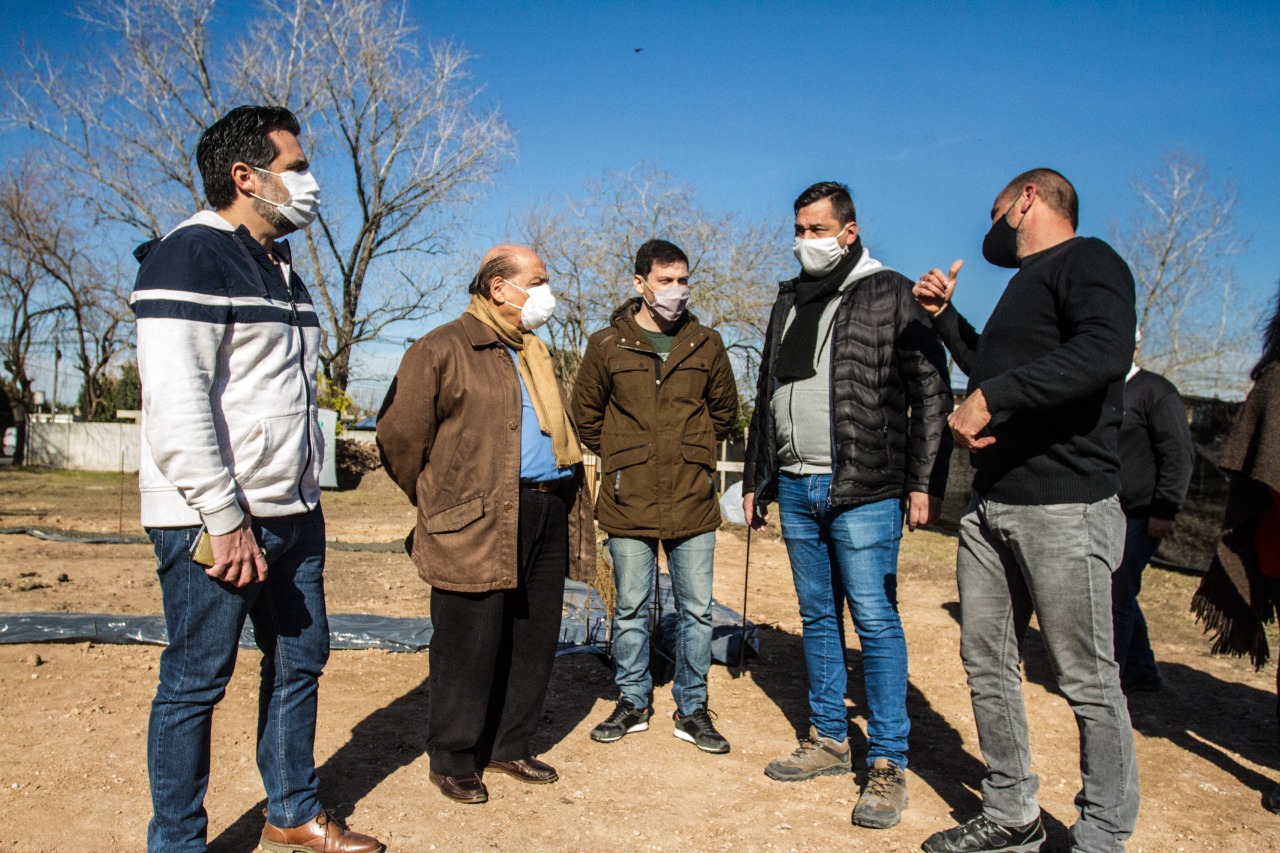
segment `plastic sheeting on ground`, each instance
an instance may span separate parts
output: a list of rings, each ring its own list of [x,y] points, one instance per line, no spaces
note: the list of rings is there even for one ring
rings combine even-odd
[[[49,530],[33,527],[12,527],[10,528],[0,528],[0,534],[27,535],[44,540],[82,544],[151,544],[147,536],[134,534],[108,534],[69,530]]]
[[[109,534],[63,529],[50,529],[25,526],[21,527],[0,528],[0,534],[29,535],[42,540],[82,544],[150,544],[149,537],[139,534]],[[405,550],[403,541],[398,540],[391,542],[369,543],[355,543],[331,541],[326,544],[329,550],[349,552],[374,552],[401,553]]]
[[[90,642],[104,644],[166,644],[167,638],[163,617],[41,612],[35,613],[0,614],[0,644],[67,642]],[[390,617],[367,614],[329,614],[332,649],[379,649],[397,652],[418,652],[428,649],[433,631],[430,618]],[[557,653],[585,651],[607,656],[607,613],[595,590],[580,582],[567,580]],[[713,659],[720,663],[738,663],[742,633],[741,615],[713,600]],[[658,645],[669,658],[673,656],[672,641],[676,625],[673,600],[668,576],[662,575],[660,587],[662,614],[658,632]],[[759,638],[757,626],[747,622],[747,654],[754,654],[758,649]],[[255,647],[251,625],[247,623],[240,640],[241,647]]]

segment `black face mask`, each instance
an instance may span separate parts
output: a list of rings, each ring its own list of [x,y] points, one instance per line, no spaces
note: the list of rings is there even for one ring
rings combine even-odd
[[[983,256],[991,264],[1006,268],[1020,268],[1020,263],[1017,253],[1017,229],[1009,224],[1007,217],[1017,202],[1015,201],[1006,213],[994,222],[984,239],[982,247]]]

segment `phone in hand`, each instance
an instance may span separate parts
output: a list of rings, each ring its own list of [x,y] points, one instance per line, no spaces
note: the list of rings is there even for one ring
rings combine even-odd
[[[203,523],[198,530],[189,551],[192,561],[199,565],[206,567],[212,567],[215,562],[213,552],[211,536]]]

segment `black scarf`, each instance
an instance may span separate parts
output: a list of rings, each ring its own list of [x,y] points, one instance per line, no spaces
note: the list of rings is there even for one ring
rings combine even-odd
[[[811,378],[816,375],[814,364],[820,320],[824,310],[862,256],[862,245],[859,237],[848,247],[848,251],[832,271],[822,278],[816,278],[803,271],[795,284],[795,316],[784,334],[777,356],[774,375],[781,383]]]

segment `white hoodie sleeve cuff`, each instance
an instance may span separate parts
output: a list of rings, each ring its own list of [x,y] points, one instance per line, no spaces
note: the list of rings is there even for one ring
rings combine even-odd
[[[238,503],[234,502],[223,508],[210,513],[202,513],[202,518],[208,532],[212,535],[220,535],[234,531],[241,526],[245,517],[244,513]]]

